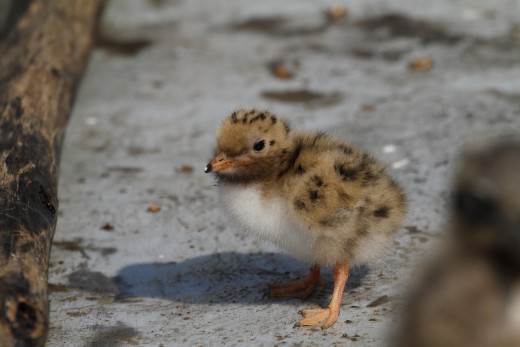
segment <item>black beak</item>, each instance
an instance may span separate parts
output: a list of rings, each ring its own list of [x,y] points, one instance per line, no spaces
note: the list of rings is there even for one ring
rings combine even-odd
[[[207,173],[211,173],[212,171],[212,165],[211,163],[207,163],[209,164],[205,167],[204,172]]]

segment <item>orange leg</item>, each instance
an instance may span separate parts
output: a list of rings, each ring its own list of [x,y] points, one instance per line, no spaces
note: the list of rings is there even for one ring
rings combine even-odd
[[[269,285],[269,297],[295,297],[299,298],[304,299],[311,295],[315,289],[317,285],[323,285],[324,283],[320,275],[320,267],[315,264],[311,268],[308,274],[302,279],[295,281],[286,283],[276,284]]]
[[[305,309],[300,312],[304,318],[298,323],[295,325],[300,326],[305,326],[320,327],[324,329],[328,328],[335,323],[339,315],[342,298],[345,286],[348,279],[349,271],[349,267],[348,263],[345,262],[341,263],[337,263],[334,268],[334,287],[332,297],[328,307],[327,308],[311,309]]]

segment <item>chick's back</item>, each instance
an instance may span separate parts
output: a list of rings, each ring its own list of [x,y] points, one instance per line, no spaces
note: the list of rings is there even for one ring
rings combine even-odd
[[[406,200],[404,191],[387,173],[384,167],[371,156],[353,146],[319,133],[301,133],[296,136],[296,150],[284,178],[283,190],[288,197],[289,211],[315,234],[314,252],[318,263],[330,265],[343,260],[353,264],[370,260],[377,256],[388,243],[403,221],[406,211]]]

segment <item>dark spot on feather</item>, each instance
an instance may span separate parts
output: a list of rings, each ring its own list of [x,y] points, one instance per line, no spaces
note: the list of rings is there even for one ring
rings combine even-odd
[[[250,120],[249,123],[251,123],[255,122],[259,120],[265,120],[266,116],[264,113],[261,113],[257,115]]]
[[[311,177],[312,182],[316,185],[316,186],[321,187],[324,185],[323,179],[319,176],[317,175],[315,175]]]
[[[385,206],[387,205],[380,207],[373,212],[373,214],[375,217],[382,218],[388,218],[389,214],[389,210],[390,210],[389,206]]]
[[[299,210],[306,209],[306,205],[304,201],[300,199],[298,199],[294,201],[294,206]]]
[[[283,125],[286,133],[288,134],[291,130],[291,129],[288,123],[287,122],[283,122]]]
[[[243,124],[247,123],[248,119],[248,114],[244,114],[242,121]]]
[[[271,124],[273,125],[277,122],[277,118],[275,116],[271,116],[270,120],[271,118]]]
[[[238,121],[237,117],[237,113],[235,112],[234,111],[231,115],[231,120],[233,124],[236,124]]]
[[[301,143],[298,143],[294,151],[290,156],[287,161],[287,166],[278,174],[278,178],[286,174],[294,167],[295,163],[299,156],[301,151],[302,147]],[[286,154],[288,150],[284,149],[283,148],[282,153],[282,154]]]
[[[365,169],[368,165],[373,164],[375,163],[375,159],[366,153],[363,153],[362,157],[362,161],[361,165],[360,165],[362,169]]]
[[[299,164],[295,170],[295,174],[299,175],[303,175],[305,173],[305,169],[303,168],[301,164]]]
[[[316,145],[318,141],[324,137],[325,137],[325,133],[320,131],[315,135],[315,137],[313,139],[312,144],[309,146],[311,147]]]
[[[345,202],[349,202],[351,199],[350,195],[342,191],[338,191],[338,194],[339,198]]]
[[[351,155],[353,153],[353,149],[350,147],[344,144],[340,144],[338,147],[341,152],[346,155]]]
[[[274,140],[270,140],[269,143],[270,146],[272,146],[277,142]]]
[[[364,174],[363,181],[363,185],[368,185],[372,183],[380,178],[380,174],[379,173],[375,173],[371,170],[367,170]]]
[[[321,198],[319,195],[317,190],[310,190],[308,191],[309,197],[309,199],[313,201],[315,201]]]
[[[336,220],[333,218],[324,218],[320,220],[319,219],[319,224],[324,227],[332,227],[336,225]]]
[[[350,181],[356,179],[359,172],[359,168],[347,168],[343,165],[345,164],[337,163],[334,166],[335,171],[340,175],[342,180],[346,181]]]
[[[251,115],[252,115],[256,113],[257,111],[253,109],[251,110],[246,114]]]

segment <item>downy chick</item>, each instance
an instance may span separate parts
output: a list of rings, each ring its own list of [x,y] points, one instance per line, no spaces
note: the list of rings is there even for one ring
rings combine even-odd
[[[369,155],[351,145],[328,136],[321,132],[293,132],[286,121],[269,112],[245,109],[234,112],[224,119],[217,131],[217,150],[214,158],[207,166],[205,171],[216,174],[222,199],[234,217],[243,225],[262,238],[270,241],[294,256],[312,264],[309,274],[302,280],[270,286],[270,296],[293,296],[307,298],[322,281],[320,274],[320,266],[333,266],[334,288],[329,307],[321,309],[308,309],[301,311],[304,318],[297,325],[328,328],[337,320],[343,293],[351,266],[369,261],[379,256],[384,248],[389,245],[405,216],[406,206],[405,194],[398,184],[389,176],[382,165]]]

